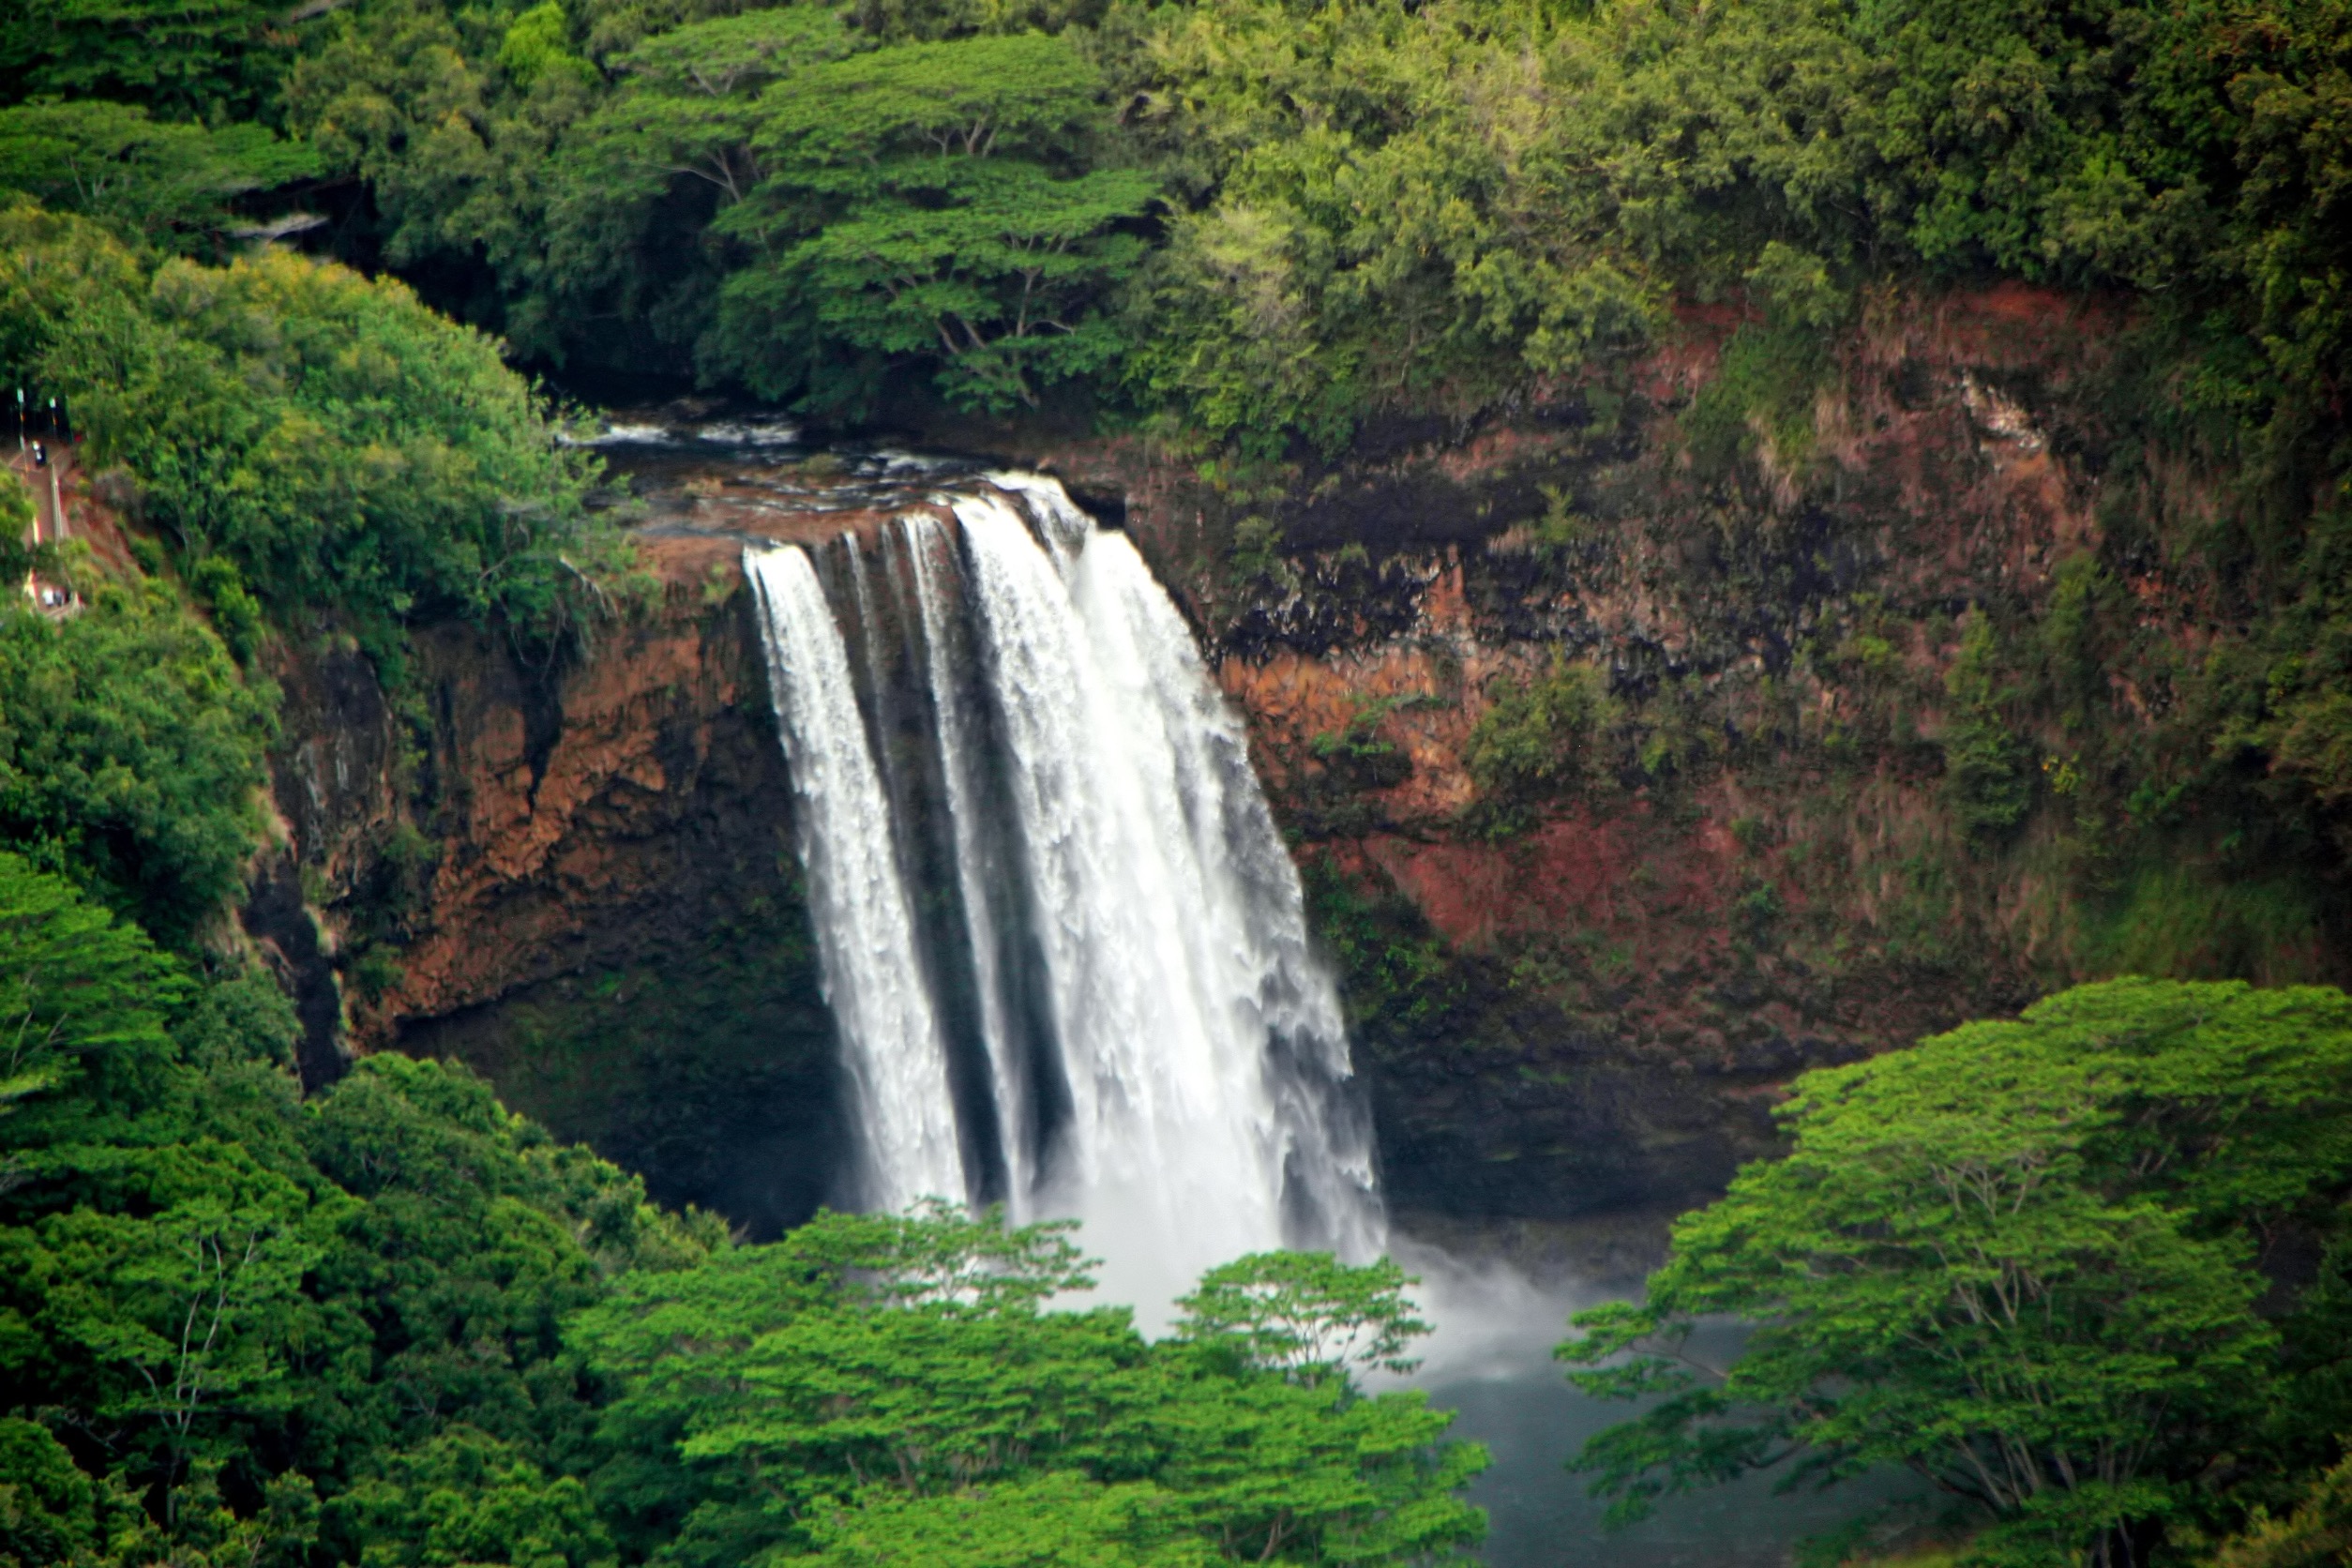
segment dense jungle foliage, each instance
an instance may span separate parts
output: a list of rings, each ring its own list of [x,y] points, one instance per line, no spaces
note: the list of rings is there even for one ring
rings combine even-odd
[[[2108,562],[2071,562],[2043,623],[1960,631],[1940,745],[1952,809],[1970,844],[1998,844],[2046,796],[2108,840],[2210,797],[2222,837],[2281,856],[2340,851],[2352,792],[2352,613],[2344,602],[2352,9],[2340,0],[881,0],[768,6],[732,0],[20,0],[0,38],[0,372],[66,399],[142,544],[129,569],[52,554],[84,611],[0,619],[0,1563],[456,1565],[1406,1563],[1468,1552],[1482,1527],[1458,1492],[1482,1460],[1413,1395],[1366,1392],[1416,1332],[1393,1269],[1246,1259],[1203,1280],[1174,1336],[1147,1343],[1121,1310],[1063,1310],[1084,1239],[944,1214],[824,1219],[765,1247],[648,1205],[635,1179],[516,1120],[463,1074],[384,1057],[306,1100],[280,990],[224,918],[256,844],[275,702],[257,655],[272,637],[355,636],[397,690],[409,623],[461,615],[550,657],[627,589],[627,551],[588,504],[598,474],[510,366],[701,380],[851,422],[914,396],[1004,416],[1042,410],[1148,431],[1217,479],[1337,454],[1375,415],[1480,415],[1548,400],[1609,408],[1628,357],[1666,339],[1678,305],[1727,305],[1741,324],[1685,423],[1695,472],[1802,455],[1824,339],[1898,289],[2026,278],[2126,302],[2131,444],[2113,534],[2204,585],[2214,633],[2178,677],[2161,759],[2103,757],[2103,670],[2158,659]],[[1785,1114],[1794,1151],[1686,1222],[1645,1304],[1601,1312],[1571,1349],[1593,1389],[1655,1401],[1584,1459],[1629,1506],[1775,1462],[1824,1478],[1903,1464],[1942,1485],[1979,1561],[2314,1568],[2352,1554],[2346,1012],[2337,994],[2118,984],[1807,1080]],[[1468,759],[1501,833],[1563,792],[1607,786],[1621,706],[1598,670],[1567,660],[1496,701]],[[1647,1355],[1721,1314],[1763,1325],[1726,1369]],[[2234,476],[2205,511],[2151,500],[2170,461]],[[2041,763],[2017,717],[2028,685],[2069,748]],[[1858,624],[1822,660],[1872,669],[1884,629]],[[1331,748],[1371,777],[1389,761],[1371,722]],[[24,499],[0,479],[0,528],[15,538]]]
[[[1411,404],[1469,413],[1584,370],[1656,332],[1672,298],[1747,300],[1775,322],[1817,328],[1846,317],[1859,285],[1894,271],[1957,280],[1997,275],[2141,292],[2203,346],[2193,401],[2261,423],[2288,405],[2314,415],[2343,373],[2346,20],[2340,6],[2294,0],[2048,0],[1573,4],[876,0],[835,8],[719,0],[364,0],[295,8],[239,0],[201,8],[33,0],[0,30],[0,180],[53,206],[88,213],[155,247],[204,256],[296,206],[330,219],[320,242],[351,260],[389,266],[535,363],[666,364],[837,411],[865,411],[894,367],[930,371],[950,399],[1004,408],[1077,380],[1105,405],[1273,452],[1297,438],[1336,442],[1368,411]]]
[[[1636,355],[1673,341],[1690,307],[1720,308],[1740,324],[1679,425],[1696,505],[1833,482],[1814,446],[1814,394],[1840,373],[1832,339],[1937,289],[2023,278],[2123,307],[2069,459],[2100,480],[2101,549],[2072,561],[2051,605],[1979,605],[1962,687],[1871,700],[1888,629],[1860,613],[1802,652],[1811,679],[1860,697],[1861,720],[1817,738],[1826,759],[1894,756],[1914,709],[1938,708],[1949,807],[1972,848],[1997,852],[2041,815],[2063,841],[2033,873],[2101,895],[2060,945],[2084,973],[2133,967],[2248,972],[2340,914],[2282,866],[2341,857],[2352,829],[2352,618],[2341,599],[2347,460],[2341,445],[2352,15],[2333,0],[866,0],[834,6],[737,0],[28,0],[0,21],[0,188],[109,228],[124,248],[74,286],[143,301],[139,342],[0,345],[9,371],[90,389],[144,365],[121,407],[91,405],[93,430],[230,595],[356,605],[380,627],[425,607],[499,612],[561,633],[601,572],[577,516],[584,466],[544,449],[523,394],[467,445],[430,395],[410,408],[383,377],[447,376],[479,404],[487,342],[409,332],[391,294],[236,250],[272,234],[406,283],[535,370],[744,390],[837,422],[944,403],[1147,431],[1230,500],[1234,568],[1272,559],[1259,505],[1390,415],[1470,422],[1539,405],[1611,425]],[[1712,728],[1790,730],[1783,713],[1702,713],[1688,703],[1540,754],[1500,728],[1484,752],[1485,821],[1501,830],[1587,777],[1703,768]],[[349,467],[280,466],[318,420],[368,455]],[[304,321],[384,349],[331,370]],[[2217,863],[2203,905],[2165,878],[2183,856]],[[2133,580],[2153,577],[2179,625],[2149,626]],[[1570,495],[1541,548],[1574,556]]]
[[[308,630],[330,611],[397,677],[402,623],[419,616],[460,614],[505,625],[521,639],[544,644],[561,636],[593,578],[613,578],[624,565],[616,539],[582,511],[593,466],[551,440],[546,411],[487,339],[430,312],[405,287],[276,250],[213,265],[155,252],[131,234],[118,240],[98,222],[21,204],[0,215],[0,356],[14,379],[62,398],[91,437],[85,465],[118,469],[120,503],[176,546],[173,556],[239,656],[249,658],[267,622]]]

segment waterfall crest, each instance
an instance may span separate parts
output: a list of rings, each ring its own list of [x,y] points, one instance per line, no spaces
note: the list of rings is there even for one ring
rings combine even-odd
[[[892,1207],[925,1194],[1004,1201],[1016,1218],[1078,1216],[1113,1297],[1161,1307],[1214,1262],[1288,1244],[1369,1257],[1384,1240],[1364,1117],[1332,982],[1309,954],[1301,885],[1247,761],[1245,741],[1174,606],[1124,535],[1098,530],[1052,480],[1008,475],[939,499],[953,519],[913,510],[894,520],[868,560],[852,538],[825,548],[833,596],[801,547],[748,550],[823,966],[863,1141],[865,1202]],[[842,632],[847,623],[859,646],[864,710]]]

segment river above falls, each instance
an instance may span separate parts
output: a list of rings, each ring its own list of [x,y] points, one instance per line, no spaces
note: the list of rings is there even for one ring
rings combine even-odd
[[[617,412],[607,416],[596,433],[573,438],[606,460],[611,483],[596,494],[600,505],[625,509],[630,528],[648,537],[718,537],[742,542],[823,544],[846,531],[866,535],[906,508],[926,505],[942,486],[976,479],[1001,465],[981,458],[870,444],[806,444],[801,425],[784,416],[758,412],[689,416],[676,413],[672,410]]]

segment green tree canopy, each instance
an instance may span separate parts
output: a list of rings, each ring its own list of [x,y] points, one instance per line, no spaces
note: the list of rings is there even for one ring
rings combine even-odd
[[[335,1506],[333,1530],[360,1544],[369,1568],[438,1568],[446,1563],[515,1563],[535,1568],[586,1568],[611,1561],[611,1545],[584,1486],[576,1476],[552,1477],[520,1446],[458,1423],[412,1449],[393,1454]]]
[[[1578,1461],[1630,1515],[1662,1495],[1801,1455],[1803,1470],[1831,1479],[1888,1463],[1907,1466],[1983,1510],[1984,1560],[2061,1563],[2198,1509],[2209,1458],[2249,1439],[2273,1403],[2292,1397],[2279,1372],[2280,1332],[2264,1315],[2258,1241],[2299,1220],[2352,1169],[2352,1003],[2335,991],[2126,980],[2082,987],[2036,1004],[2015,1022],[1977,1023],[1866,1063],[1807,1074],[1781,1113],[1794,1141],[1788,1157],[1746,1168],[1723,1199],[1677,1224],[1671,1259],[1650,1281],[1646,1302],[1585,1312],[1561,1356],[1587,1366],[1638,1353],[1574,1380],[1600,1395],[1658,1397],[1649,1412],[1591,1440]],[[1700,1319],[1721,1314],[1756,1325],[1735,1363],[1717,1375],[1670,1353]]]
[[[832,8],[803,5],[713,18],[657,34],[611,60],[621,80],[610,98],[568,133],[553,172],[557,187],[550,199],[545,269],[522,311],[524,331],[545,331],[568,354],[574,347],[553,324],[582,314],[611,314],[642,322],[674,351],[690,351],[710,322],[717,289],[736,257],[706,230],[713,219],[757,189],[763,171],[753,143],[767,90],[802,69],[871,46]]]
[[[225,204],[234,198],[317,173],[319,161],[308,147],[281,141],[262,126],[246,122],[219,128],[154,121],[144,108],[98,100],[40,100],[0,111],[0,189],[23,192],[54,210],[76,212],[103,220],[117,232],[168,249],[186,251],[216,250],[239,224]]]
[[[753,143],[762,181],[716,220],[718,230],[755,245],[764,258],[727,279],[712,342],[721,363],[770,397],[803,387],[816,401],[857,398],[854,382],[815,383],[803,364],[759,348],[771,336],[881,358],[911,356],[939,365],[939,385],[956,402],[1002,410],[1035,401],[1040,387],[1108,367],[1120,350],[1108,295],[1142,259],[1142,239],[1122,228],[1141,217],[1158,187],[1144,171],[1085,168],[1100,119],[1097,73],[1067,42],[1033,34],[899,45],[821,64],[767,91]]]
[[[183,984],[174,968],[134,926],[117,924],[103,908],[91,905],[65,879],[38,873],[20,856],[0,852],[0,945],[11,961],[0,979],[0,1020],[8,1047],[0,1072],[0,1114],[21,1119],[2,1136],[9,1143],[32,1141],[23,1123],[75,1117],[100,1107],[140,1106],[157,1096],[168,1050],[163,1019]]]
[[[1208,1271],[1196,1290],[1181,1300],[1175,1337],[1308,1383],[1351,1375],[1357,1367],[1404,1373],[1418,1364],[1404,1354],[1411,1340],[1429,1332],[1403,1294],[1409,1279],[1392,1259],[1357,1268],[1339,1263],[1331,1254],[1287,1251],[1251,1255]]]
[[[599,1480],[648,1521],[675,1519],[682,1560],[727,1560],[771,1549],[811,1551],[831,1562],[1413,1562],[1453,1557],[1483,1534],[1483,1517],[1455,1494],[1484,1464],[1483,1449],[1441,1440],[1449,1417],[1412,1394],[1363,1395],[1334,1359],[1304,1377],[1300,1352],[1319,1356],[1370,1335],[1394,1349],[1419,1328],[1401,1308],[1394,1269],[1349,1270],[1320,1258],[1295,1268],[1253,1259],[1205,1281],[1190,1334],[1154,1348],[1138,1336],[1124,1308],[1047,1307],[1088,1281],[1063,1226],[1013,1229],[937,1208],[909,1217],[824,1215],[771,1246],[741,1249],[692,1273],[638,1276],[575,1320],[570,1338],[617,1388],[605,1431],[622,1455]],[[683,1496],[648,1463],[672,1444],[691,1480]],[[1234,1334],[1269,1356],[1232,1355]]]
[[[1076,1473],[1059,1471],[1030,1479],[984,1485],[938,1496],[912,1496],[895,1486],[869,1487],[850,1504],[822,1505],[811,1522],[812,1561],[829,1568],[1204,1568],[1218,1560],[1206,1543],[1184,1530],[1167,1495],[1150,1483],[1131,1482],[1104,1486]]]

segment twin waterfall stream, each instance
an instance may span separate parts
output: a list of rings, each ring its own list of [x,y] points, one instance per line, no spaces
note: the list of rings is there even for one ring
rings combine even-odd
[[[855,1200],[893,1212],[926,1198],[1003,1204],[1012,1218],[1077,1217],[1108,1297],[1136,1304],[1146,1325],[1210,1265],[1278,1245],[1327,1248],[1361,1261],[1383,1250],[1368,1114],[1354,1086],[1334,984],[1309,953],[1300,881],[1250,768],[1242,729],[1211,679],[1185,624],[1126,537],[1097,527],[1051,479],[996,474],[823,546],[746,545],[829,1004],[837,1021],[859,1152]]]

